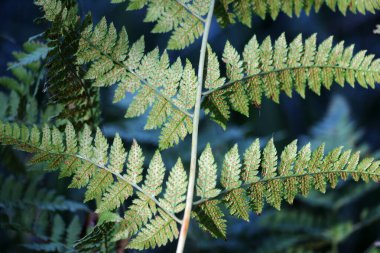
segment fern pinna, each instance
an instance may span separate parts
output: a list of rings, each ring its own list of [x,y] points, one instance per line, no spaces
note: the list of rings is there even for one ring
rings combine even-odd
[[[214,15],[222,27],[238,21],[250,27],[252,16],[277,18],[280,12],[298,17],[303,10],[308,15],[313,7],[317,13],[324,5],[333,11],[358,13],[374,12],[380,9],[380,1],[331,0],[327,1],[285,0],[258,1],[208,0],[112,0],[113,4],[128,2],[128,10],[138,10],[147,7],[145,21],[155,23],[152,33],[171,33],[167,47],[163,50],[156,48],[147,53],[143,36],[130,44],[126,28],[116,29],[115,25],[103,18],[95,25],[89,16],[79,17],[77,3],[72,0],[35,0],[43,13],[42,20],[51,25],[44,35],[48,47],[46,54],[46,82],[51,102],[63,108],[58,117],[64,121],[54,122],[17,120],[14,105],[10,117],[0,121],[0,143],[34,154],[29,164],[45,164],[49,171],[59,171],[59,177],[71,177],[69,188],[85,188],[84,201],[94,201],[99,218],[98,225],[88,234],[72,246],[79,252],[87,250],[108,251],[108,246],[127,239],[126,247],[141,250],[162,246],[178,238],[177,253],[183,252],[191,218],[196,220],[201,228],[217,238],[227,238],[227,214],[248,221],[252,211],[259,215],[263,210],[265,203],[279,210],[284,200],[291,204],[299,193],[306,197],[312,189],[325,193],[328,187],[335,188],[339,181],[351,177],[355,180],[376,181],[380,180],[380,162],[368,157],[360,159],[359,152],[338,147],[325,154],[324,143],[313,151],[310,144],[299,147],[296,140],[278,152],[272,138],[264,144],[258,138],[241,154],[237,143],[229,149],[219,167],[209,143],[198,156],[199,123],[203,113],[226,130],[233,110],[249,117],[251,106],[260,107],[266,98],[279,104],[282,92],[291,98],[295,93],[305,98],[308,89],[319,96],[322,89],[330,89],[335,82],[342,87],[347,83],[353,87],[358,83],[363,88],[375,88],[375,84],[380,82],[380,60],[363,50],[354,54],[354,46],[345,46],[343,42],[333,42],[333,36],[319,42],[315,34],[305,39],[301,34],[289,41],[283,33],[277,38],[267,37],[261,42],[254,35],[239,53],[229,41],[225,43],[223,54],[219,57],[207,41]],[[114,104],[130,96],[131,101],[126,110],[125,119],[146,116],[145,130],[160,130],[157,150],[145,167],[146,153],[135,139],[127,150],[120,136],[116,133],[111,145],[100,129],[99,89],[115,85]],[[168,173],[160,151],[173,147],[191,134],[190,170],[186,170],[180,156]],[[170,60],[170,50],[179,50],[187,47],[202,36],[198,66],[187,59]],[[41,122],[40,126],[30,125]]]

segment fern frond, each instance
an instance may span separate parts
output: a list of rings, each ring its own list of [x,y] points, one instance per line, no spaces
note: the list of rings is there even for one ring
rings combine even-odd
[[[367,181],[372,180],[377,182],[380,178],[380,163],[371,158],[365,158],[359,161],[359,153],[351,153],[351,150],[344,151],[339,147],[324,155],[324,144],[312,152],[309,144],[297,151],[297,140],[286,146],[278,157],[282,158],[278,161],[277,151],[272,138],[261,152],[258,138],[244,153],[244,161],[242,166],[237,144],[225,155],[220,182],[223,190],[214,197],[202,197],[194,202],[195,210],[194,215],[201,224],[202,228],[208,231],[214,236],[225,237],[225,221],[220,210],[220,199],[232,215],[245,220],[249,219],[249,210],[261,213],[265,202],[277,209],[281,209],[281,203],[283,199],[291,204],[298,193],[305,195],[313,188],[325,194],[328,184],[334,189],[339,179],[346,180],[349,175],[356,181],[360,179]],[[206,165],[211,172],[215,170],[213,163],[202,163],[200,169]],[[208,161],[213,161],[212,153],[210,157],[209,147],[203,152],[208,155]],[[197,185],[201,184],[204,180],[201,173],[197,180]],[[212,212],[220,213],[215,216],[210,216]],[[200,157],[204,160],[204,154]]]
[[[197,78],[190,62],[188,60],[183,68],[180,58],[171,65],[166,51],[160,57],[158,48],[144,55],[144,41],[142,37],[129,48],[127,34],[124,27],[118,35],[113,24],[108,25],[104,18],[93,28],[90,24],[82,33],[77,54],[79,64],[91,64],[85,78],[93,81],[95,86],[109,86],[117,83],[118,87],[115,93],[114,102],[118,102],[125,97],[126,93],[132,93],[136,95],[127,110],[125,117],[129,118],[141,116],[151,107],[145,129],[153,129],[162,128],[159,143],[162,149],[170,147],[182,140],[192,131],[191,124],[192,115],[188,111],[194,108]]]
[[[300,34],[288,45],[283,33],[273,44],[268,36],[260,46],[255,36],[249,41],[244,50],[242,59],[233,47],[227,42],[224,53],[224,60],[226,64],[228,81],[223,85],[211,86],[209,90],[202,93],[205,97],[203,106],[212,119],[224,127],[226,122],[229,118],[230,108],[248,116],[248,103],[260,107],[263,95],[279,104],[281,90],[291,97],[293,88],[301,97],[305,97],[306,86],[319,96],[322,86],[329,90],[334,81],[343,86],[347,82],[354,88],[356,81],[363,88],[374,88],[376,83],[380,82],[380,60],[374,60],[374,55],[366,55],[366,51],[361,51],[353,56],[353,45],[344,49],[344,42],[340,42],[336,46],[332,47],[332,36],[316,46],[316,35],[312,35],[303,42]]]
[[[46,44],[34,41],[29,41],[23,44],[23,50],[14,52],[12,53],[15,58],[13,62],[8,63],[12,76],[8,76],[0,77],[0,86],[3,87],[8,94],[0,92],[0,119],[7,120],[19,120],[31,124],[44,121],[49,122],[59,112],[60,108],[56,105],[44,106],[39,103],[36,98],[40,87],[40,83],[43,76],[43,63],[49,49]]]
[[[270,0],[272,1],[248,0],[235,1],[227,0],[222,0],[217,2],[216,9],[216,13],[219,22],[222,26],[226,26],[227,24],[234,23],[236,19],[240,22],[249,27],[251,27],[251,20],[253,15],[258,16],[265,20],[268,15],[275,21],[280,13],[284,13],[291,18],[295,14],[298,18],[303,10],[308,16],[314,7],[316,13],[325,5],[332,11],[338,11],[344,15],[349,11],[355,14],[358,13],[365,14],[368,12],[373,13],[380,9],[380,1],[377,0],[373,1],[362,1],[340,0],[322,0],[318,1],[296,0]]]
[[[175,220],[164,213],[160,211],[158,215],[154,217],[146,227],[142,229],[140,233],[128,244],[128,248],[130,248],[142,250],[150,248],[153,248],[165,245],[169,242],[171,242],[178,237],[179,231]]]
[[[138,10],[147,7],[147,13],[144,22],[154,22],[155,26],[152,30],[153,33],[172,33],[168,42],[168,49],[172,49],[177,50],[182,49],[190,45],[203,34],[204,24],[204,19],[201,17],[208,13],[209,0],[195,0],[191,1],[177,0],[166,0],[162,1],[146,0],[135,0],[129,2],[127,10]],[[112,3],[126,2],[122,0],[111,0]]]
[[[178,235],[177,224],[181,221],[174,215],[184,210],[185,195],[187,184],[187,176],[180,159],[170,173],[165,192],[161,197],[162,187],[166,170],[160,154],[158,150],[153,157],[148,168],[146,178],[142,181],[143,163],[143,157],[142,150],[134,140],[128,156],[118,135],[116,136],[110,149],[107,140],[98,128],[94,138],[89,127],[85,126],[78,139],[73,126],[69,123],[63,133],[56,128],[43,127],[42,131],[34,126],[31,130],[24,126],[0,122],[0,144],[11,145],[18,149],[35,154],[29,163],[47,163],[49,170],[61,170],[61,175],[68,176],[74,175],[70,186],[76,188],[87,187],[85,194],[85,201],[97,199],[97,211],[103,218],[104,222],[108,222],[107,216],[110,222],[115,222],[113,216],[107,215],[124,204],[127,198],[134,198],[131,205],[127,210],[119,228],[115,233],[115,237],[122,236],[129,238],[137,233],[131,244],[138,248],[154,247],[171,241]],[[155,232],[156,234],[149,239],[145,239],[145,233]]]
[[[0,177],[0,207],[9,212],[7,213],[12,213],[11,209],[29,209],[33,208],[45,211],[70,211],[72,212],[82,210],[87,210],[85,205],[69,200],[58,194],[54,191],[45,188],[41,188],[39,180],[24,181],[12,176],[10,176],[5,179]]]
[[[40,66],[40,61],[44,60],[50,50],[50,48],[46,45],[42,43],[34,41],[29,41],[24,44],[23,48],[24,48],[25,52],[22,52],[14,53],[14,55],[17,59],[17,61],[9,65],[9,69],[11,69],[19,67],[28,67],[34,70],[37,70]]]
[[[26,248],[32,251],[45,252],[75,252],[73,246],[74,242],[78,240],[81,230],[81,225],[79,221],[78,217],[74,217],[71,221],[67,227],[63,219],[60,215],[55,215],[51,226],[52,230],[51,233],[43,236],[44,242],[38,243],[29,243],[22,245]]]
[[[73,252],[73,245],[75,241],[79,239],[79,235],[81,230],[81,225],[77,216],[73,218],[70,224],[66,225],[62,218],[57,212],[69,212],[88,211],[87,207],[83,204],[72,201],[43,186],[43,181],[41,177],[37,176],[28,175],[27,178],[8,176],[4,178],[0,176],[0,213],[2,217],[0,225],[4,231],[10,230],[19,232],[23,235],[27,235],[29,239],[22,245],[30,250],[45,252]]]
[[[90,82],[84,79],[84,66],[76,64],[76,53],[78,46],[80,37],[79,35],[88,22],[88,17],[82,24],[77,14],[77,7],[74,1],[46,0],[38,0],[34,3],[43,10],[45,20],[50,23],[50,27],[45,35],[50,50],[47,55],[48,61],[46,65],[48,89],[50,96],[50,100],[63,105],[63,109],[58,118],[71,121],[76,129],[81,129],[85,123],[94,127],[99,119],[98,100],[99,98],[98,89],[92,87]]]

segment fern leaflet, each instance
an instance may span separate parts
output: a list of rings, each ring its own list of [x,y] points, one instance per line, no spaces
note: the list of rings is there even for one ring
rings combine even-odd
[[[279,210],[283,199],[292,204],[294,199],[297,194],[307,195],[313,188],[325,194],[328,183],[334,189],[339,179],[346,180],[350,174],[356,182],[360,179],[366,181],[372,180],[376,182],[380,179],[380,163],[372,158],[365,158],[360,161],[358,152],[354,153],[350,150],[344,151],[339,147],[324,155],[324,145],[319,146],[313,153],[308,144],[297,151],[297,141],[294,141],[285,148],[279,156],[282,161],[278,161],[277,151],[272,138],[261,152],[258,138],[251,145],[244,154],[242,165],[236,144],[225,156],[222,173],[220,180],[221,188],[216,188],[214,183],[210,187],[221,192],[206,197],[198,194],[199,199],[194,202],[195,207],[193,215],[199,222],[201,228],[209,232],[212,236],[226,238],[226,222],[221,207],[223,203],[232,215],[248,221],[250,210],[261,214],[265,202]],[[213,163],[214,159],[208,145],[200,158],[200,175],[208,168],[211,178],[216,178],[215,169]],[[197,181],[198,187],[203,184],[203,176],[198,176]],[[204,160],[207,154],[207,162]]]
[[[97,212],[103,217],[103,222],[115,222],[114,215],[107,215],[122,205],[127,198],[136,197],[130,207],[125,214],[125,218],[120,221],[121,225],[117,233],[126,237],[130,237],[138,233],[129,246],[137,248],[161,245],[176,238],[178,234],[177,225],[180,221],[175,215],[183,210],[187,183],[187,176],[180,159],[171,171],[167,183],[165,193],[160,197],[166,169],[158,150],[151,161],[145,180],[142,180],[142,172],[143,157],[141,149],[134,140],[126,163],[127,154],[121,141],[120,137],[116,136],[110,149],[107,141],[98,128],[93,138],[90,128],[86,125],[78,140],[73,125],[68,123],[63,134],[56,128],[43,127],[42,131],[35,126],[30,130],[23,125],[5,123],[0,122],[0,143],[7,145],[13,145],[18,149],[35,154],[29,163],[46,163],[48,170],[61,170],[61,176],[74,176],[70,187],[76,188],[87,187],[85,195],[85,202],[94,199],[98,200]],[[155,230],[151,227],[163,226],[164,231],[156,231],[157,235],[146,239],[144,234]],[[122,224],[132,225],[126,227]],[[142,186],[138,185],[142,181]]]
[[[144,55],[144,42],[142,38],[136,42],[129,48],[127,32],[123,28],[118,35],[113,24],[107,25],[106,19],[102,19],[94,28],[90,25],[82,33],[77,54],[79,64],[91,63],[85,79],[93,80],[94,86],[108,86],[118,83],[113,102],[117,102],[124,98],[127,92],[136,94],[126,113],[125,117],[130,118],[140,116],[151,107],[145,129],[153,129],[162,128],[159,142],[160,148],[164,149],[173,146],[186,137],[192,130],[192,114],[188,112],[195,106],[195,92],[197,81],[196,74],[189,60],[183,68],[181,60],[177,59],[174,64],[170,65],[168,53],[164,52],[160,57],[158,48]]]
[[[205,96],[203,106],[212,119],[225,128],[225,124],[229,120],[230,108],[247,116],[249,115],[248,106],[249,102],[260,107],[263,95],[279,104],[280,92],[285,92],[290,98],[294,89],[303,99],[306,94],[306,84],[313,93],[320,95],[322,86],[329,90],[335,80],[341,87],[347,82],[354,88],[356,81],[364,88],[374,88],[376,83],[380,82],[380,63],[378,59],[374,60],[374,55],[366,55],[366,51],[361,51],[353,56],[353,45],[344,49],[344,43],[340,42],[336,46],[332,47],[332,36],[325,40],[317,47],[315,34],[310,37],[303,43],[301,35],[297,36],[288,46],[284,33],[272,44],[270,37],[266,38],[260,46],[255,36],[246,44],[242,58],[227,41],[223,57],[226,64],[228,81],[221,86],[220,82],[217,86],[208,86],[212,88],[202,94]],[[215,60],[210,59],[214,67],[219,67]]]

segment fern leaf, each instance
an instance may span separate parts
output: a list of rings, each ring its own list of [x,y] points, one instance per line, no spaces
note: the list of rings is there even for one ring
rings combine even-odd
[[[128,178],[130,178],[131,182],[138,183],[140,183],[142,179],[143,163],[144,165],[144,158],[142,150],[138,143],[134,140],[132,144],[128,158],[127,168]]]
[[[98,213],[102,213],[108,211],[112,211],[117,208],[121,206],[122,203],[129,197],[133,194],[133,189],[131,185],[125,182],[121,181],[115,183],[110,186],[109,187],[103,196],[102,200],[97,210]]]
[[[129,3],[127,10],[137,10],[142,9],[147,6],[147,13],[144,20],[146,22],[154,22],[155,26],[152,30],[153,33],[171,33],[167,48],[175,50],[182,49],[190,45],[203,34],[204,27],[202,18],[207,12],[209,7],[209,3],[207,0],[185,1],[169,1],[159,2],[152,0],[134,0]],[[118,3],[123,1],[111,1],[114,3]]]
[[[166,186],[166,190],[164,196],[162,200],[162,205],[166,207],[166,209],[174,213],[180,212],[186,207],[184,202],[186,198],[185,196],[187,188],[187,176],[180,158],[176,163],[169,176]]]
[[[259,178],[258,176],[259,170],[260,161],[261,157],[260,152],[260,143],[259,139],[256,139],[245,152],[244,155],[244,165],[242,173],[242,178],[244,183],[250,183],[257,182]]]
[[[110,169],[115,172],[118,173],[122,172],[127,155],[127,152],[126,152],[121,139],[120,137],[117,133],[114,139],[110,151],[110,162],[109,160],[110,165]],[[132,164],[134,164],[133,161]]]
[[[222,186],[226,189],[236,189],[229,192],[223,199],[225,203],[231,214],[236,216],[245,220],[249,220],[249,210],[248,203],[245,192],[238,189],[242,182],[240,181],[241,164],[237,145],[235,145],[226,155],[223,163],[223,167],[221,179]]]
[[[356,14],[358,12],[365,15],[367,11],[374,14],[374,12],[380,9],[380,2],[376,1],[367,2],[363,1],[337,0],[323,0],[317,1],[295,0],[290,0],[286,1],[278,0],[263,1],[257,0],[252,1],[250,0],[232,1],[222,0],[224,1],[217,2],[216,9],[223,9],[225,12],[217,11],[218,19],[219,23],[223,26],[234,23],[237,20],[250,28],[251,24],[251,16],[254,15],[258,16],[265,20],[268,15],[274,20],[276,20],[280,12],[282,12],[291,17],[295,14],[298,18],[303,10],[308,16],[314,6],[315,12],[319,12],[322,6],[326,6],[332,11],[338,11],[344,15],[349,11]]]
[[[198,222],[200,227],[204,230],[210,233],[213,237],[218,238],[226,239],[226,231],[227,227],[225,218],[223,213],[220,207],[219,208],[220,201],[216,200],[211,200],[200,205],[195,207],[193,213],[192,211],[192,215]]]
[[[249,209],[259,214],[267,203],[277,209],[281,209],[282,199],[292,204],[296,195],[300,193],[306,196],[312,189],[325,193],[328,185],[334,188],[340,179],[346,180],[349,175],[356,181],[360,179],[367,181],[371,180],[379,181],[380,163],[371,158],[359,159],[359,153],[352,154],[350,150],[342,151],[342,147],[335,148],[326,155],[324,153],[324,145],[320,145],[317,149],[311,152],[309,143],[298,150],[296,140],[286,146],[278,157],[282,158],[278,161],[277,151],[272,138],[260,152],[260,140],[255,140],[244,153],[244,165],[242,169],[240,158],[236,144],[225,156],[221,178],[222,190],[217,196],[209,197],[204,197],[194,202],[195,208],[194,215],[200,223],[201,227],[215,236],[221,236],[221,224],[225,224],[224,216],[219,214],[218,218],[207,216],[207,203],[220,213],[218,204],[223,203],[231,214],[243,219],[249,220]],[[197,179],[197,184],[202,184],[203,180],[201,172]],[[208,161],[214,161],[208,157]]]
[[[79,142],[72,123],[66,126],[65,133],[61,133],[57,128],[51,128],[45,125],[42,131],[35,126],[30,130],[24,125],[4,123],[0,120],[0,143],[6,145],[13,145],[18,149],[35,154],[32,162],[37,163],[47,162],[51,170],[61,169],[60,174],[66,176],[73,175],[73,180],[70,187],[86,187],[85,196],[85,201],[95,199],[97,203],[97,213],[99,213],[101,222],[120,223],[120,226],[114,227],[112,231],[114,240],[134,237],[135,247],[153,247],[157,244],[161,245],[173,240],[178,234],[177,225],[180,221],[175,214],[183,211],[187,184],[187,176],[180,159],[170,173],[163,196],[158,200],[157,196],[161,194],[166,170],[159,151],[157,151],[151,160],[144,181],[142,176],[144,157],[140,146],[134,140],[128,154],[120,138],[117,134],[109,151],[109,144],[102,132],[98,128],[94,138],[89,127],[85,126],[79,137]],[[58,208],[63,210],[79,208],[72,203],[62,203],[58,202],[42,208],[51,209]],[[132,203],[127,209],[123,218],[112,211],[124,204],[128,198],[133,198]],[[0,201],[4,194],[12,196],[7,190],[13,182],[9,181],[0,195]],[[157,234],[146,240],[142,239],[144,234],[150,231]],[[17,184],[21,188],[13,193],[15,198],[21,194],[22,184]],[[164,230],[156,231],[152,226],[162,226]],[[169,233],[163,238],[162,233]],[[30,189],[28,195],[34,194]],[[71,167],[75,163],[75,170]],[[56,232],[57,236],[62,234]]]
[[[228,41],[223,54],[223,60],[226,64],[227,70],[227,75],[228,79],[233,81],[240,80],[243,76],[243,64],[238,53],[232,46]],[[238,84],[234,84],[227,91],[231,92],[230,99],[230,103],[233,108],[244,115],[248,116],[249,114],[248,99],[245,92],[244,88]]]
[[[243,66],[239,55],[228,42],[225,48],[223,60],[226,64],[228,81],[223,86],[212,87],[207,91],[203,92],[204,98],[203,106],[212,119],[224,127],[229,118],[230,108],[248,116],[248,101],[257,106],[261,105],[263,95],[278,104],[281,90],[285,92],[288,96],[292,97],[292,89],[304,98],[306,94],[306,85],[313,92],[320,96],[322,86],[329,90],[334,81],[343,86],[347,81],[353,88],[356,82],[364,88],[374,88],[376,83],[380,82],[379,76],[379,61],[374,59],[374,55],[366,55],[365,50],[353,55],[353,46],[345,48],[342,41],[333,47],[331,37],[320,43],[318,47],[315,34],[308,38],[302,44],[302,37],[298,35],[288,46],[284,33],[272,44],[270,37],[266,38],[260,46],[254,36],[245,47],[243,54]]]
[[[220,69],[219,62],[217,56],[212,50],[211,46],[209,44],[207,47],[207,65],[205,81],[204,87],[208,89],[212,89],[217,88],[223,85],[225,80],[225,79],[220,77]]]
[[[216,196],[219,194],[220,190],[216,188],[217,176],[217,168],[210,144],[207,144],[206,148],[201,155],[199,159],[199,171],[196,189],[198,197],[205,198],[211,198]]]
[[[177,238],[179,233],[176,222],[171,218],[165,214],[160,212],[160,214],[155,217],[147,226],[143,228],[139,234],[128,244],[128,248],[143,250],[149,248],[153,248],[161,246],[166,244],[172,241]]]
[[[47,77],[48,89],[50,96],[50,100],[63,105],[63,110],[59,113],[58,118],[70,120],[76,129],[81,129],[84,124],[92,125],[96,125],[99,119],[98,100],[98,89],[92,87],[90,82],[85,79],[85,73],[83,64],[76,64],[76,51],[78,47],[80,37],[79,36],[84,27],[77,15],[77,6],[68,2],[53,0],[43,0],[39,1],[34,1],[36,5],[41,7],[44,13],[44,19],[50,23],[50,29],[45,34],[50,49],[47,55],[49,60],[46,66],[47,70]],[[87,17],[83,22],[84,24],[88,22]]]
[[[158,48],[144,55],[144,40],[140,39],[129,48],[127,35],[124,28],[118,35],[112,23],[108,25],[106,20],[102,19],[95,27],[89,25],[82,33],[77,54],[77,60],[79,64],[91,63],[85,78],[92,80],[96,86],[108,86],[118,84],[114,97],[114,102],[118,102],[125,97],[125,93],[131,93],[136,94],[128,108],[125,117],[129,118],[141,116],[150,109],[145,129],[153,129],[162,128],[160,139],[160,148],[164,149],[173,146],[186,137],[190,131],[191,115],[188,111],[194,108],[197,83],[194,69],[188,60],[184,69],[180,59],[171,65],[166,51],[160,57]],[[104,37],[109,41],[103,42]]]
[[[162,160],[161,154],[157,151],[154,155],[149,165],[149,169],[148,169],[146,178],[144,182],[143,189],[148,192],[148,193],[153,195],[156,196],[161,192],[162,188],[162,184],[164,176],[165,171],[165,167]]]

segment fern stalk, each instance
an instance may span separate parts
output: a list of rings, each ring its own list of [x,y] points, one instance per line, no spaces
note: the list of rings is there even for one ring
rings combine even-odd
[[[199,120],[202,98],[203,74],[204,73],[205,61],[208,37],[212,20],[215,0],[211,0],[207,17],[205,25],[205,29],[203,35],[198,68],[198,83],[195,106],[193,116],[193,123],[192,144],[191,153],[190,170],[185,210],[177,246],[176,253],[182,253],[184,249],[190,221],[191,212],[193,204],[193,200],[195,185],[196,173],[198,140]]]

